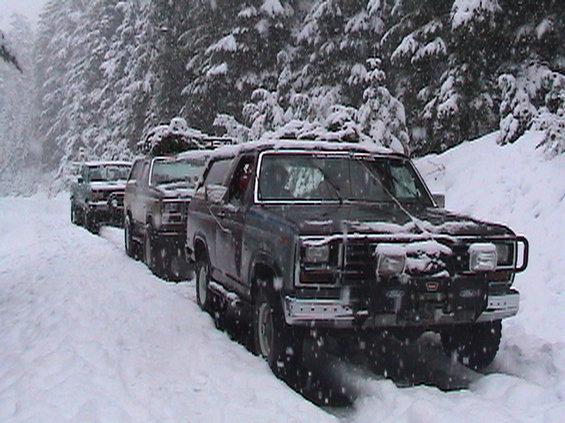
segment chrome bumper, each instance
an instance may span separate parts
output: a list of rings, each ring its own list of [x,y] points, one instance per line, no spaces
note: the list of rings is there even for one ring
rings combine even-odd
[[[477,321],[482,321],[480,322],[498,320],[504,318],[511,317],[517,314],[519,307],[519,298],[520,296],[518,292],[513,292],[506,295],[498,296],[489,296],[487,300],[487,309],[478,317]]]
[[[369,312],[365,310],[355,310],[347,302],[337,299],[326,299],[322,300],[310,299],[303,299],[286,296],[284,302],[285,319],[287,324],[304,326],[317,323],[325,326],[340,327],[355,327],[355,321],[369,316]],[[488,297],[486,308],[475,321],[484,322],[498,320],[516,315],[519,308],[519,294],[516,290],[505,295]],[[411,323],[407,322],[399,322],[396,314],[382,314],[373,316],[365,320],[362,327],[366,328],[387,326],[404,326]],[[466,323],[455,318],[454,314],[447,314],[438,308],[433,319],[429,321],[423,321],[419,324],[429,326],[458,323]]]
[[[300,299],[286,296],[284,303],[285,319],[288,324],[301,324],[321,321],[322,322],[334,323],[339,326],[352,326],[355,319],[354,311],[350,305],[340,300],[324,299],[326,300],[304,299]]]
[[[107,200],[103,200],[105,201],[94,201],[88,202],[88,207],[94,210],[98,210],[107,211],[109,208]]]

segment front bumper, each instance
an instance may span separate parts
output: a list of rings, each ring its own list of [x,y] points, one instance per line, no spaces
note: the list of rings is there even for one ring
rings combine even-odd
[[[171,224],[167,223],[159,226],[154,227],[155,234],[160,237],[165,238],[177,239],[184,241],[186,238],[186,223],[182,224],[174,223]]]
[[[89,212],[93,214],[97,222],[101,224],[110,224],[121,225],[123,221],[123,215],[124,211],[122,206],[114,207],[109,206],[108,201],[100,201],[96,202],[89,202],[88,204]]]
[[[511,291],[504,295],[492,295],[488,296],[486,308],[482,311],[476,319],[465,320],[458,317],[453,313],[446,313],[441,309],[436,309],[431,319],[416,321],[404,321],[396,314],[392,313],[371,315],[370,310],[355,310],[352,305],[340,299],[304,299],[287,296],[284,299],[285,320],[289,325],[346,328],[361,328],[366,329],[382,327],[411,326],[419,326],[430,327],[451,324],[475,322],[486,322],[511,317],[517,314],[519,307],[519,292]]]

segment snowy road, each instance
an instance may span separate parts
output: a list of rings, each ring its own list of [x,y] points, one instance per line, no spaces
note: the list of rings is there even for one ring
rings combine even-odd
[[[70,225],[68,215],[69,201],[63,197],[53,200],[38,197],[30,199],[0,199],[0,421],[21,422],[240,422],[265,421],[295,422],[330,421],[334,419],[299,396],[274,377],[264,362],[214,328],[212,321],[191,300],[194,288],[192,284],[169,285],[151,275],[145,266],[126,257],[122,249],[102,237],[93,236],[83,229]]]
[[[420,164],[428,178],[436,172],[446,189],[449,206],[508,223],[529,237],[532,244],[532,262],[528,271],[518,277],[516,284],[523,296],[519,316],[504,322],[502,347],[494,363],[484,375],[472,373],[466,389],[445,392],[433,386],[399,387],[389,380],[380,380],[360,366],[341,362],[321,363],[344,388],[355,395],[353,406],[320,410],[274,377],[264,362],[214,327],[211,319],[194,304],[194,283],[168,284],[153,276],[144,265],[126,257],[121,244],[122,231],[104,228],[99,237],[69,223],[69,201],[64,195],[52,200],[40,195],[28,199],[0,198],[0,422],[319,422],[340,420],[346,422],[530,422],[559,423],[565,420],[565,265],[562,247],[565,243],[565,186],[565,160],[544,162],[530,151],[535,139],[507,148],[503,167],[490,138],[477,143],[468,143],[446,155],[428,159]],[[421,340],[421,354],[429,365],[447,366],[450,360],[437,358],[437,340],[431,335]],[[482,160],[479,169],[467,170],[469,160]]]

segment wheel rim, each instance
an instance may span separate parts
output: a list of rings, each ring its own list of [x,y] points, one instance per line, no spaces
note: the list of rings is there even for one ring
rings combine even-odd
[[[202,307],[204,307],[207,301],[208,287],[208,270],[206,264],[202,264],[199,270],[197,283],[198,287],[198,299]]]
[[[273,317],[271,308],[267,302],[263,302],[259,307],[258,318],[258,337],[260,350],[263,357],[268,357],[271,352],[273,337],[274,333],[273,326]]]

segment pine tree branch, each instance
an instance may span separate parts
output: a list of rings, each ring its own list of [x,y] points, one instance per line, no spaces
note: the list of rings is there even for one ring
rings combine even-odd
[[[6,62],[11,64],[15,66],[22,74],[24,72],[23,71],[18,62],[16,57],[10,52],[6,46],[4,41],[4,37],[3,33],[0,32],[0,58]]]

